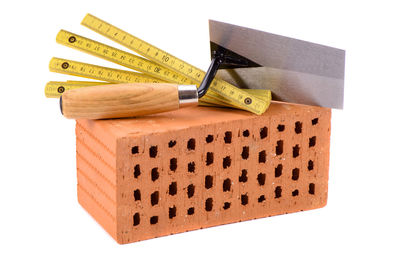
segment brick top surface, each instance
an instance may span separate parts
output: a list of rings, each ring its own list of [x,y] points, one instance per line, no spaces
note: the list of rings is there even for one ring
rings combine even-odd
[[[124,119],[100,120],[79,120],[77,123],[103,130],[115,138],[130,136],[140,136],[152,133],[160,133],[193,127],[203,125],[207,125],[252,118],[260,116],[245,111],[225,108],[204,107],[199,106],[195,107],[185,108],[174,111],[141,117]],[[283,112],[288,113],[307,112],[315,112],[319,110],[326,110],[326,108],[292,104],[273,102],[268,109],[262,116],[266,117],[279,115]]]

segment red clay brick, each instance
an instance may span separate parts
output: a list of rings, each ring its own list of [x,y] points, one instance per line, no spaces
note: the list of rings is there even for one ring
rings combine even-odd
[[[323,207],[327,201],[330,133],[330,109],[306,106],[273,103],[264,115],[258,116],[242,111],[217,108],[194,107],[156,115],[132,119],[102,120],[78,120],[76,126],[77,150],[78,199],[80,203],[118,243],[123,244],[151,238],[234,222]]]

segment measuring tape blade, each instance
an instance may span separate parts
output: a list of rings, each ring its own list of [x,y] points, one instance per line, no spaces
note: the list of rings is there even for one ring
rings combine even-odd
[[[61,44],[87,53],[126,67],[149,75],[156,78],[173,83],[184,84],[190,83],[189,79],[162,66],[144,58],[135,55],[102,43],[64,30],[62,30],[57,34],[56,41]]]
[[[45,96],[49,98],[58,98],[66,91],[84,87],[99,85],[109,84],[110,83],[99,82],[95,82],[75,81],[60,82],[58,81],[51,81],[46,84],[45,89]]]
[[[189,78],[196,84],[200,84],[205,75],[205,72],[179,59],[160,49],[155,47],[148,43],[112,25],[90,14],[87,14],[81,24],[110,39],[122,45],[155,62]],[[257,114],[261,114],[267,109],[269,104],[262,100],[249,94],[242,90],[220,79],[215,78],[210,87],[211,90],[225,98],[225,100],[236,107],[250,111]]]
[[[165,81],[158,79],[139,73],[104,67],[80,62],[65,59],[57,58],[52,58],[49,65],[49,69],[54,72],[88,78],[109,82],[114,83],[156,83],[165,82]]]

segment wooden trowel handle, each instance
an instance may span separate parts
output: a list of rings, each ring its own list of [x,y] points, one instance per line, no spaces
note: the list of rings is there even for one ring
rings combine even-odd
[[[60,106],[62,114],[67,118],[76,119],[80,118],[93,119],[116,118],[140,116],[157,113],[175,110],[180,107],[197,104],[197,89],[195,85],[180,85],[165,83],[133,83],[129,84],[121,84],[103,85],[88,87],[66,91],[60,99]]]

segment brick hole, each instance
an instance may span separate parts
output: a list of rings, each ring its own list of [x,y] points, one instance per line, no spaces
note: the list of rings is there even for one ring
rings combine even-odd
[[[168,147],[170,148],[174,147],[176,144],[176,140],[171,140],[170,142],[169,140]]]
[[[223,192],[225,192],[230,191],[231,187],[231,180],[228,178],[224,180],[223,185]]]
[[[177,158],[171,158],[170,161],[170,167],[169,165],[170,170],[175,172],[177,168]]]
[[[212,136],[214,135],[208,135],[206,138],[206,142],[209,143],[213,142],[214,137]]]
[[[151,205],[154,206],[158,204],[159,202],[159,193],[160,192],[156,191],[152,193],[151,196]]]
[[[260,186],[263,186],[265,183],[266,178],[266,174],[264,173],[259,173],[257,177],[257,180]]]
[[[223,206],[223,209],[226,210],[230,208],[231,204],[230,202],[225,202]]]
[[[293,147],[293,158],[295,158],[299,156],[300,148],[298,144],[295,144],[297,145]]]
[[[190,207],[187,211],[187,215],[193,215],[195,210],[194,207]]]
[[[133,217],[133,226],[136,226],[140,224],[140,215],[139,213],[135,213]]]
[[[214,154],[211,152],[207,152],[206,157],[206,164],[207,166],[212,164],[214,161]]]
[[[136,201],[140,201],[141,199],[141,193],[139,189],[138,189],[134,191],[134,200]]]
[[[159,175],[158,168],[153,168],[151,171],[151,177],[152,181],[156,181],[159,177]]]
[[[277,126],[277,130],[280,132],[283,132],[285,128],[285,125],[280,124]]]
[[[213,206],[213,200],[212,198],[208,198],[205,203],[205,210],[209,212],[210,211],[212,210]]]
[[[309,171],[313,170],[314,168],[314,164],[312,160],[309,160],[308,163],[308,167],[307,167]]]
[[[174,207],[170,207],[169,210],[169,219],[171,219],[175,217],[176,217],[176,206],[172,206]]]
[[[224,142],[227,143],[231,143],[232,141],[232,132],[230,131],[226,131],[228,132],[225,132]]]
[[[194,162],[190,162],[189,164],[188,162],[188,172],[194,173],[195,171],[195,163]]]
[[[138,163],[136,166],[135,164],[134,171],[134,178],[138,178],[139,177],[141,173],[140,169],[140,165]]]
[[[247,170],[245,169],[243,169],[240,176],[239,177],[239,182],[243,182],[243,183],[247,182],[248,179],[247,174]]]
[[[190,150],[195,150],[195,140],[196,139],[192,138],[187,142],[187,149]]]
[[[139,152],[139,147],[137,146],[135,146],[131,148],[131,153],[134,154],[138,154]]]
[[[248,146],[244,146],[242,149],[242,151],[241,155],[242,159],[246,159],[244,160],[248,159],[249,155],[249,148]]]
[[[282,164],[278,164],[276,168],[275,169],[275,177],[280,177],[282,175],[282,171],[283,167]]]
[[[193,162],[189,162],[188,165],[188,172],[194,172],[196,168],[196,164]]]
[[[291,179],[296,181],[297,180],[299,179],[299,175],[300,171],[299,168],[296,168],[292,169],[292,177]]]
[[[168,194],[172,196],[177,194],[177,184],[176,182],[172,182],[169,186],[168,192],[170,193]]]
[[[318,124],[318,118],[314,118],[313,120],[312,118],[312,125],[314,125]]]
[[[208,189],[212,188],[213,184],[213,177],[210,175],[206,175],[205,178],[205,188]]]
[[[267,127],[264,127],[260,129],[260,138],[262,139],[266,138],[268,134],[268,130]]]
[[[151,146],[149,149],[149,154],[151,158],[155,158],[157,155],[158,150],[157,146]]]
[[[283,152],[283,140],[279,140],[278,142],[277,140],[276,151],[276,155],[281,155]]]
[[[259,154],[259,160],[258,158],[259,163],[265,163],[266,161],[266,151],[264,150],[262,151],[260,151]]]
[[[295,124],[295,132],[296,134],[300,134],[302,131],[302,123],[299,121],[298,120]]]
[[[266,200],[265,195],[261,195],[258,199],[259,204],[260,203],[265,201]]]
[[[315,184],[314,183],[310,183],[309,186],[309,192],[308,190],[309,194],[314,195],[315,193]]]
[[[152,216],[150,219],[150,224],[153,225],[158,223],[158,216]]]
[[[248,203],[248,198],[247,194],[243,194],[242,196],[241,194],[241,204],[243,205],[247,205]]]
[[[249,137],[250,133],[249,130],[245,129],[247,130],[244,130],[242,134],[243,134],[244,137]]]
[[[224,158],[223,161],[223,168],[225,169],[231,166],[231,160],[230,156],[228,156]]]
[[[309,147],[314,147],[316,144],[316,136],[312,136],[314,137],[309,138]]]
[[[194,197],[193,196],[195,192],[195,186],[192,184],[190,184],[187,188],[187,194],[188,198]]]
[[[282,193],[282,189],[281,186],[277,186],[275,189],[275,198],[280,198]]]
[[[294,197],[299,195],[299,191],[297,189],[292,192],[292,196]]]

